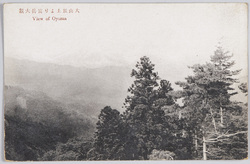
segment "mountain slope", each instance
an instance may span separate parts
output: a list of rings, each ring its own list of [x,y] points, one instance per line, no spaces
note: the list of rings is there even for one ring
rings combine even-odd
[[[54,99],[70,106],[78,108],[86,107],[88,113],[96,117],[104,106],[109,105],[115,108],[121,108],[127,93],[127,89],[130,85],[132,81],[130,77],[131,68],[122,67],[108,67],[92,69],[72,67],[73,66],[66,66],[51,64],[39,63],[31,61],[19,60],[11,58],[5,58],[5,85],[18,86],[30,90],[42,91]]]
[[[47,151],[55,149],[55,146],[59,143],[64,143],[74,137],[81,137],[86,139],[86,140],[92,137],[95,130],[95,124],[96,120],[89,116],[79,111],[73,110],[69,108],[65,108],[65,105],[52,99],[42,92],[34,91],[28,91],[18,87],[12,87],[6,86],[4,94],[5,100],[5,145],[6,159],[15,160],[36,160]]]

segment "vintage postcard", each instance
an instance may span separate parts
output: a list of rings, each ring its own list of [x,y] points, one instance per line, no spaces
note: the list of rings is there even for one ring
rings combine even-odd
[[[5,159],[9,161],[68,161],[109,160],[240,160],[248,158],[248,87],[247,24],[248,6],[244,3],[139,3],[135,4],[123,3],[106,3],[59,4],[40,3],[32,4],[24,3],[16,4],[4,4],[4,63]]]

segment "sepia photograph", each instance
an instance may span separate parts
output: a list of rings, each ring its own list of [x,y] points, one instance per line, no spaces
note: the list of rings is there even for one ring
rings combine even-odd
[[[135,161],[184,160],[248,160],[248,3],[9,3],[3,5],[4,62],[4,156],[6,161]]]

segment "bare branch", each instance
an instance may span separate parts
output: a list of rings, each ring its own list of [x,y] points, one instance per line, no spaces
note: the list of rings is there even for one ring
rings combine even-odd
[[[219,136],[215,138],[207,139],[206,142],[216,141],[214,142],[216,142],[220,140],[220,141],[224,140],[228,140],[227,139],[223,139],[223,137],[228,137],[235,136],[235,135],[247,133],[249,131],[239,131],[241,132],[237,132],[232,134],[225,134],[219,135]]]

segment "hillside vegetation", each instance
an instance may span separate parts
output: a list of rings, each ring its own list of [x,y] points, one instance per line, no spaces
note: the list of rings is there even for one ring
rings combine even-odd
[[[58,143],[66,143],[69,139],[81,137],[85,140],[90,139],[94,131],[96,119],[91,117],[80,111],[69,109],[71,108],[65,108],[65,105],[52,99],[42,92],[32,91],[28,91],[18,87],[5,86],[5,138],[6,158],[14,160],[36,160],[47,151],[54,149]]]

